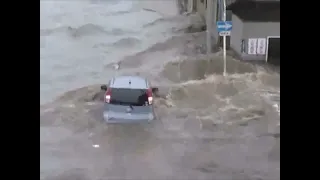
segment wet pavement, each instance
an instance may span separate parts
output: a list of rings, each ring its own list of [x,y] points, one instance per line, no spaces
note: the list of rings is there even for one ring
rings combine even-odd
[[[41,97],[40,108],[40,179],[53,180],[152,179],[246,180],[271,180],[280,179],[280,70],[270,67],[241,62],[228,56],[228,76],[223,78],[221,52],[214,53],[208,62],[204,54],[205,32],[185,33],[184,31],[190,24],[190,17],[178,15],[175,1],[47,1],[41,1],[40,58],[41,65],[40,76]],[[109,126],[102,121],[101,110],[103,104],[98,97],[100,84],[106,83],[111,77],[120,74],[139,74],[148,78],[167,97],[154,99],[158,119],[151,124],[143,125]],[[120,68],[116,71],[113,64],[118,64]]]

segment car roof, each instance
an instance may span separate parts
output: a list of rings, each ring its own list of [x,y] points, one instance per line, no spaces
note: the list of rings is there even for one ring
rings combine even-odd
[[[111,88],[121,88],[138,89],[147,89],[149,88],[149,84],[146,78],[145,78],[138,76],[119,76],[111,79],[109,86]]]

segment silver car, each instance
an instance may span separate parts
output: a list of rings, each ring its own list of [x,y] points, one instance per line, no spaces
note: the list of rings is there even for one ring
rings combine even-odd
[[[139,76],[119,76],[111,79],[108,85],[102,85],[101,90],[105,91],[104,99],[105,105],[104,103],[103,119],[108,123],[136,123],[149,122],[155,119],[155,116],[153,104],[153,94],[157,92],[159,88],[154,88],[150,87],[150,84],[147,79]]]

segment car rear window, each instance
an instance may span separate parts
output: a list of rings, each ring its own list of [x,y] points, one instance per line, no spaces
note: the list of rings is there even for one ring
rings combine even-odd
[[[112,88],[111,91],[111,95],[110,104],[119,105],[126,105],[141,106],[148,105],[148,97],[146,93],[148,91],[145,89],[134,89],[116,88]]]

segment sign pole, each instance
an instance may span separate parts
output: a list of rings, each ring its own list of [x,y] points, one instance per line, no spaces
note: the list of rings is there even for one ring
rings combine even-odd
[[[226,35],[224,35],[223,38],[223,55],[224,67],[223,76],[226,76]],[[226,0],[223,0],[223,21],[226,21]]]
[[[223,76],[225,76],[227,75],[226,64],[226,36],[230,36],[233,24],[232,26],[232,21],[226,21],[226,12],[227,14],[226,7],[226,0],[223,0],[219,2],[221,2],[223,3],[223,7],[221,8],[223,12],[222,21],[218,21],[217,24],[217,29],[219,33],[219,36],[223,36],[223,65],[224,63],[223,72]]]

